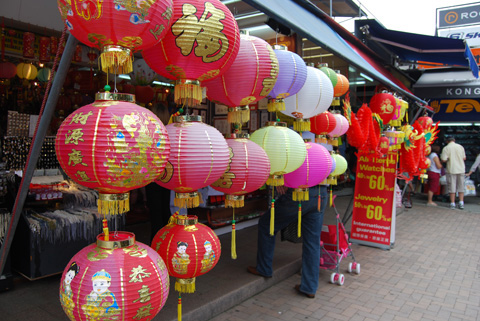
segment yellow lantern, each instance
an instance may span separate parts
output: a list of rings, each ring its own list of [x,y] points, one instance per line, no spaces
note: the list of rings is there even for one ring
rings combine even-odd
[[[33,64],[27,63],[20,63],[17,67],[17,76],[22,79],[32,80],[36,78],[38,73],[37,69]]]

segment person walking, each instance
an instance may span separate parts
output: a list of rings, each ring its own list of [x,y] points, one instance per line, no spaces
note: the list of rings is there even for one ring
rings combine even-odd
[[[472,154],[476,156],[476,158],[470,169],[470,170],[466,175],[466,176],[470,176],[474,173],[476,173],[476,171],[480,164],[480,149],[476,148],[473,148],[472,150]],[[477,184],[479,183],[480,179],[477,172],[476,178],[475,176]]]
[[[437,154],[440,152],[440,145],[433,145],[430,153],[428,157],[430,160],[430,166],[427,170],[428,179],[427,186],[428,184],[427,198],[428,198],[427,202],[427,206],[438,206],[433,200],[433,196],[435,192],[437,192],[440,186],[439,182],[441,174],[441,170],[443,167]]]
[[[465,163],[466,157],[464,147],[459,144],[455,143],[455,139],[452,135],[446,138],[447,145],[443,149],[440,157],[442,162],[446,163],[446,170],[447,186],[450,199],[450,209],[456,209],[455,199],[455,195],[458,191],[459,205],[459,209],[464,209],[464,192],[465,170]]]
[[[300,294],[304,295],[308,298],[313,299],[318,288],[320,259],[320,238],[325,208],[327,204],[327,187],[322,185],[309,188],[309,201],[302,202],[301,234],[303,238],[302,251],[302,267],[301,284],[295,286],[295,290]],[[247,271],[255,275],[269,278],[273,276],[273,271],[272,267],[276,233],[298,219],[298,201],[293,201],[292,196],[293,189],[282,186],[276,188],[280,196],[275,202],[274,236],[270,235],[270,210],[267,210],[260,218],[258,224],[258,235],[257,258],[256,266],[248,266]],[[320,188],[321,205],[319,211],[317,207],[318,205],[319,189]]]

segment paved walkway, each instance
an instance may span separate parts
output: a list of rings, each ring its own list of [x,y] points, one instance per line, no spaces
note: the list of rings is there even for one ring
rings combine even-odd
[[[256,244],[256,226],[237,231],[237,260],[230,259],[230,235],[221,235],[222,256],[218,265],[210,272],[197,279],[197,292],[183,295],[183,321],[199,321],[206,320],[221,321],[326,320],[480,320],[480,215],[480,197],[466,198],[466,210],[449,210],[446,203],[440,203],[439,208],[425,207],[426,197],[421,196],[414,199],[413,208],[403,210],[397,217],[396,243],[393,249],[387,251],[365,246],[353,245],[353,251],[361,267],[361,275],[350,274],[346,271],[350,258],[344,259],[340,267],[345,275],[345,284],[341,286],[329,284],[330,271],[320,270],[320,286],[315,299],[309,299],[296,293],[293,288],[300,280],[299,274],[301,245],[278,241],[274,262],[274,278],[266,279],[246,273],[246,266],[255,264]],[[0,317],[1,321],[20,320],[51,321],[68,320],[59,303],[58,292],[60,275],[31,282],[17,277],[14,289],[0,294]],[[176,293],[172,286],[166,305],[153,320],[176,320]],[[149,235],[144,233],[150,227],[138,225],[131,230],[137,233],[137,240],[149,239]],[[341,196],[336,199],[341,214],[347,206],[351,196]],[[326,223],[333,218],[333,209],[327,209]]]

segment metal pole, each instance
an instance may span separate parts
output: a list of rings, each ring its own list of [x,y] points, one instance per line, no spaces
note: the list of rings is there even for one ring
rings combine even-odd
[[[11,219],[5,237],[4,241],[0,250],[0,276],[3,272],[4,268],[18,222],[20,218],[28,192],[30,183],[40,154],[44,139],[57,103],[59,95],[69,69],[74,52],[79,41],[70,34],[65,48],[56,74],[42,115],[40,121],[35,138],[31,146],[30,159],[23,174],[21,184],[21,188],[17,193]]]

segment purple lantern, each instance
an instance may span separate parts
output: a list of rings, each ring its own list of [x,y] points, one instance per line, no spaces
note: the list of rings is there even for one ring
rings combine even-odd
[[[332,158],[327,149],[319,144],[308,142],[306,142],[307,155],[303,164],[296,170],[290,173],[284,175],[284,182],[285,186],[296,189],[295,190],[292,195],[293,200],[298,201],[308,201],[308,188],[319,184],[332,172]]]
[[[307,69],[305,63],[301,57],[295,53],[288,51],[286,46],[274,45],[273,48],[278,60],[279,68],[279,72],[278,77],[273,89],[269,94],[267,108],[269,112],[273,112],[283,110],[285,109],[285,105],[283,99],[299,92],[306,80],[307,76]]]

